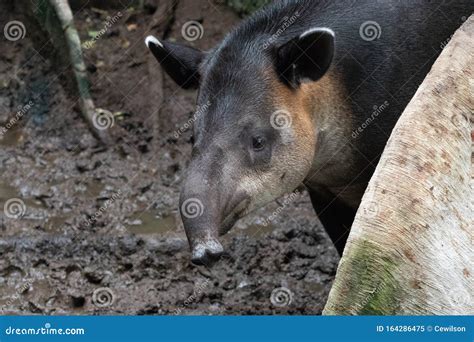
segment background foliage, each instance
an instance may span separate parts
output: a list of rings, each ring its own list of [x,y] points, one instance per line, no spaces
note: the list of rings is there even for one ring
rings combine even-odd
[[[226,4],[231,7],[241,15],[247,15],[254,12],[255,11],[261,7],[271,2],[271,0],[226,0]]]

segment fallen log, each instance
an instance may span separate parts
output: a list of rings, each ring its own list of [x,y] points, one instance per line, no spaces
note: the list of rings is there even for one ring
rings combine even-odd
[[[438,59],[400,118],[391,135],[381,159],[365,193],[351,230],[324,313],[328,315],[423,315],[474,314],[474,228],[472,148],[472,125],[474,106],[474,16],[470,17],[455,34]]]

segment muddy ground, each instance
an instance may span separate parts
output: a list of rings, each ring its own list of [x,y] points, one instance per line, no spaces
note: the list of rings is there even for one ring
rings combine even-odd
[[[189,44],[205,49],[218,42],[229,29],[241,20],[233,11],[221,3],[210,1],[181,0],[171,9],[157,8],[155,1],[145,1],[145,7],[94,8],[89,5],[75,9],[76,24],[83,41],[94,41],[84,52],[94,100],[97,106],[115,114],[115,128],[119,133],[110,149],[103,149],[90,134],[79,113],[77,99],[69,88],[70,77],[55,61],[52,47],[33,26],[26,25],[26,37],[13,42],[2,38],[0,57],[0,121],[3,125],[20,110],[24,112],[20,121],[7,131],[0,143],[0,205],[12,211],[0,211],[0,310],[9,314],[320,314],[325,302],[336,271],[338,256],[313,212],[308,195],[303,191],[296,196],[274,202],[242,220],[223,241],[228,254],[211,269],[190,264],[190,255],[178,211],[179,188],[191,149],[191,133],[185,126],[192,114],[195,93],[178,89],[170,79],[163,76],[157,64],[146,50],[143,40],[149,33],[183,42],[181,28],[186,21],[195,20],[204,26],[203,37]],[[0,4],[0,24],[13,20],[29,21],[13,2]],[[94,39],[107,21],[119,14],[119,19],[98,38]],[[11,199],[19,199],[20,217],[16,217]],[[274,217],[270,225],[263,224],[270,217]]]

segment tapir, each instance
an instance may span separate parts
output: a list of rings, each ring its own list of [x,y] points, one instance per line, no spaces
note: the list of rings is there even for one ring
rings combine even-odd
[[[275,1],[244,20],[210,51],[201,51],[188,45],[147,37],[146,44],[168,75],[183,89],[197,89],[197,113],[194,117],[192,156],[182,186],[180,201],[181,214],[195,264],[209,265],[218,260],[224,250],[218,238],[229,231],[238,219],[304,184],[317,215],[339,253],[343,251],[356,211],[386,143],[397,120],[455,30],[473,13],[474,0],[437,1],[421,0],[356,0],[288,0]]]

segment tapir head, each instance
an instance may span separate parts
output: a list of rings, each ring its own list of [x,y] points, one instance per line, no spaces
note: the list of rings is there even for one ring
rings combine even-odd
[[[194,118],[194,143],[192,157],[182,189],[180,201],[181,214],[192,252],[192,261],[197,264],[208,264],[217,259],[224,250],[217,237],[228,232],[239,218],[288,192],[292,191],[302,183],[312,166],[317,141],[311,109],[311,99],[306,95],[305,83],[318,81],[326,72],[331,64],[334,48],[334,32],[324,28],[316,28],[293,35],[283,41],[266,36],[248,38],[233,31],[217,48],[207,52],[203,52],[184,45],[159,40],[151,36],[146,39],[146,44],[168,74],[182,88],[198,88],[197,108]]]

